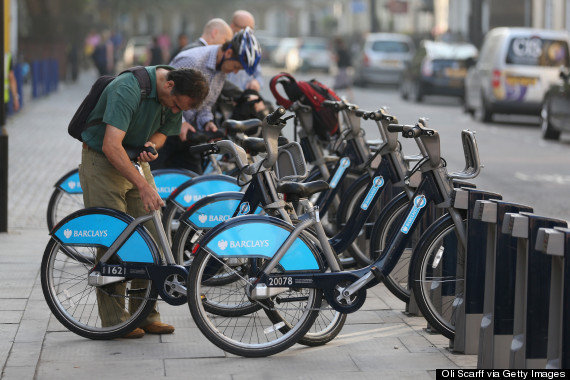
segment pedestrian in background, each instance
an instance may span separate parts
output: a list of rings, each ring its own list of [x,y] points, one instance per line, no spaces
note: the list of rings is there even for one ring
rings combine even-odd
[[[336,64],[338,69],[334,81],[333,89],[336,91],[346,90],[349,100],[353,98],[352,83],[352,69],[351,54],[344,41],[341,37],[336,37],[334,43],[334,51]]]

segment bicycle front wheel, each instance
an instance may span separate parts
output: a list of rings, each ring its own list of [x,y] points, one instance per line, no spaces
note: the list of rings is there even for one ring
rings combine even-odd
[[[250,300],[248,292],[251,285],[250,276],[244,276],[225,261],[220,260],[204,250],[200,250],[195,256],[191,266],[187,284],[189,308],[196,325],[211,342],[225,351],[241,356],[252,357],[260,357],[272,355],[287,349],[295,343],[309,330],[316,318],[322,299],[322,292],[316,289],[296,288],[286,288],[278,295],[262,300]],[[227,305],[233,303],[238,307],[242,304],[256,304],[256,309],[247,314],[231,316],[221,316],[207,311],[205,304],[212,301],[213,294]],[[207,285],[212,273],[211,268],[223,266],[225,270],[240,276],[240,280],[233,283],[237,286],[227,287],[213,286]],[[278,323],[273,322],[266,312],[279,314]]]
[[[462,298],[464,290],[464,281],[462,269],[465,263],[465,250],[460,241],[453,221],[449,215],[445,215],[427,230],[415,250],[412,264],[412,286],[418,306],[428,323],[439,332],[449,339],[453,339],[455,333],[456,311],[454,304],[457,298]],[[464,227],[467,221],[463,220]]]
[[[158,293],[152,289],[151,281],[124,279],[115,283],[102,286],[93,286],[88,284],[88,274],[95,263],[97,250],[93,247],[64,246],[52,238],[45,249],[41,267],[41,282],[45,299],[56,318],[71,331],[81,336],[92,339],[111,339],[123,336],[137,327],[152,310]],[[81,262],[72,257],[77,254],[90,258],[89,262]]]

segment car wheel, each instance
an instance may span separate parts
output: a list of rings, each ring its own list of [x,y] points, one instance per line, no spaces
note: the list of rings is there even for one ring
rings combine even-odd
[[[415,102],[422,102],[423,98],[423,92],[421,86],[419,82],[414,81],[410,86],[410,99],[414,101]]]
[[[542,105],[541,114],[541,126],[542,138],[546,140],[558,140],[561,132],[554,129],[550,121],[550,100],[546,99]]]
[[[466,113],[470,114],[472,117],[474,114],[474,113],[473,109],[469,106],[468,101],[467,90],[465,89],[462,99],[463,112]]]
[[[475,111],[474,115],[477,120],[484,123],[487,123],[492,121],[492,113],[489,108],[487,104],[483,95],[481,95],[480,105],[479,106]]]
[[[407,100],[409,96],[408,93],[407,89],[408,85],[407,81],[403,80],[402,79],[399,89],[400,95],[402,99]]]

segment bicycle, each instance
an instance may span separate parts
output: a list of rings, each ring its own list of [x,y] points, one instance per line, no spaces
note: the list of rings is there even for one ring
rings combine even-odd
[[[218,225],[200,238],[195,246],[194,257],[187,283],[189,308],[196,325],[211,342],[226,351],[237,355],[254,357],[271,355],[289,347],[309,328],[321,306],[321,296],[335,310],[342,313],[356,312],[364,303],[367,289],[381,282],[395,266],[410,237],[410,232],[416,228],[428,202],[432,201],[447,210],[460,241],[464,243],[465,229],[463,214],[450,204],[453,193],[452,179],[439,155],[439,136],[436,131],[425,127],[425,120],[420,120],[415,126],[390,125],[388,131],[401,132],[404,138],[415,138],[424,158],[421,166],[422,180],[407,207],[404,219],[397,234],[392,237],[387,249],[375,262],[364,268],[351,271],[341,271],[319,218],[319,210],[307,199],[319,189],[319,183],[282,183],[277,189],[291,197],[297,197],[308,211],[295,227],[287,225],[278,219],[267,216],[241,216]],[[246,315],[222,317],[208,313],[204,306],[208,299],[208,292],[220,289],[209,284],[212,274],[211,268],[216,268],[216,274],[222,269],[239,278],[239,282],[226,297],[236,300],[245,299],[258,303],[262,308]],[[473,132],[464,131],[462,135],[467,166],[462,172],[452,174],[456,178],[469,179],[478,175],[480,168]],[[290,326],[284,322],[266,322],[259,311],[295,302],[296,323]],[[290,331],[294,328],[299,328],[298,334],[277,336],[270,342],[263,332]],[[313,226],[320,244],[320,250],[313,245],[304,232]],[[238,273],[229,263],[237,261],[247,266],[247,271]],[[460,261],[465,251],[457,250],[455,260]],[[268,151],[268,163],[275,159],[274,152]],[[252,343],[251,338],[261,336],[267,339]],[[454,254],[445,254],[453,259]],[[293,261],[291,252],[296,253]],[[435,305],[425,304],[429,308]]]
[[[170,305],[179,305],[187,302],[185,283],[188,273],[186,268],[175,263],[158,210],[135,219],[121,212],[105,208],[89,208],[78,211],[67,217],[52,230],[52,237],[45,250],[41,266],[41,280],[44,296],[51,310],[59,321],[70,330],[82,336],[93,339],[110,339],[122,336],[136,327],[148,314],[159,296]],[[309,328],[314,320],[303,322],[309,325],[297,326],[298,317],[288,314],[287,308],[278,306],[266,311],[266,318],[291,327],[285,331],[267,332],[273,335],[290,336],[294,335],[296,339]],[[115,322],[108,326],[102,324],[98,309],[107,303],[99,304],[98,292],[117,301],[120,315]],[[151,221],[158,232],[158,245],[142,224]],[[220,275],[212,271],[209,284],[219,285]],[[238,269],[240,262],[236,261],[225,263]],[[97,259],[97,248],[105,250]],[[81,257],[89,257],[88,261],[81,260]],[[245,157],[243,150],[237,153]]]

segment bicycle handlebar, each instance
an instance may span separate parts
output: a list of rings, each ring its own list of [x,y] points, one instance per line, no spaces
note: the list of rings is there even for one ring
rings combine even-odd
[[[389,132],[397,132],[395,133],[401,132],[404,138],[416,138],[422,136],[431,136],[435,135],[436,131],[431,129],[429,129],[419,123],[414,125],[408,125],[390,124],[387,128]]]
[[[193,154],[199,154],[204,155],[215,154],[219,153],[220,149],[216,143],[205,143],[207,144],[202,144],[189,147],[189,152]]]
[[[286,113],[285,108],[280,106],[272,113],[266,116],[265,122],[266,121],[268,125],[276,125],[283,121],[279,119]]]
[[[153,155],[156,155],[157,153],[156,149],[154,147],[150,146],[146,147],[131,148],[129,147],[124,147],[125,150],[130,160],[133,161],[137,160],[141,153],[143,152],[147,152]]]

